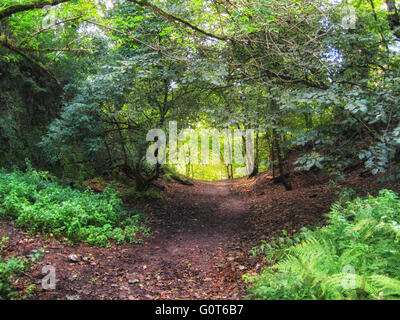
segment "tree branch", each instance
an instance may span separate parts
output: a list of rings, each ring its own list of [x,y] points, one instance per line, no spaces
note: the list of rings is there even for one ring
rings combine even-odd
[[[114,28],[110,26],[108,26],[99,22],[87,19],[82,20],[86,22],[97,26],[120,34],[126,36],[126,37],[135,41],[149,48],[154,51],[162,54],[168,58],[170,58],[170,59],[187,63],[187,58],[172,56],[165,52],[165,50],[161,47],[156,46],[145,42],[134,36],[121,31]]]
[[[34,9],[39,9],[44,7],[48,5],[55,5],[66,2],[70,1],[72,0],[31,0],[29,1],[25,1],[25,3],[16,4],[12,5],[9,6],[4,9],[0,10],[0,20],[9,17],[14,14],[17,13],[26,11]]]
[[[149,9],[155,13],[157,15],[171,22],[179,22],[195,31],[212,38],[219,40],[225,41],[229,40],[229,38],[225,36],[221,35],[217,35],[206,31],[179,17],[173,15],[156,6],[152,4],[146,0],[127,0],[141,6]]]
[[[16,53],[21,56],[27,60],[42,71],[43,72],[51,79],[56,83],[59,88],[62,88],[62,86],[58,79],[47,69],[41,65],[38,61],[36,61],[31,57],[11,43],[6,39],[4,37],[0,37],[0,45],[13,52]]]
[[[22,40],[18,45],[18,47],[21,47],[27,42],[33,38],[37,37],[40,34],[46,31],[50,30],[54,27],[58,25],[73,21],[80,19],[83,16],[78,16],[76,17],[68,18],[68,19],[57,21],[53,24],[45,28],[39,30],[33,34],[29,36],[29,38]]]
[[[23,48],[24,51],[39,52],[88,52],[89,50],[90,49],[80,48],[71,48],[68,47],[64,48],[45,48],[41,49],[41,48],[36,49],[30,48]]]

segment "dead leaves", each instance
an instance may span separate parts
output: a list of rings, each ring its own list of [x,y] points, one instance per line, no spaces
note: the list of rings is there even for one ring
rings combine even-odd
[[[315,176],[295,175],[292,182],[296,189],[287,193],[282,186],[273,183],[268,175],[261,175],[257,178],[214,183],[197,183],[191,187],[175,184],[167,185],[164,199],[144,204],[151,213],[150,221],[153,237],[140,245],[127,244],[105,248],[98,248],[85,245],[71,247],[66,243],[27,234],[9,223],[0,225],[0,236],[11,237],[4,251],[6,255],[22,255],[35,249],[46,248],[44,261],[36,266],[20,280],[36,284],[40,289],[41,267],[45,264],[55,265],[57,269],[57,290],[51,291],[39,290],[34,299],[125,299],[129,300],[144,299],[241,299],[246,293],[246,285],[242,278],[243,274],[258,274],[265,264],[261,257],[252,257],[248,250],[259,243],[261,239],[269,240],[272,236],[280,234],[282,229],[291,230],[321,219],[334,199],[334,194],[327,183]],[[363,185],[357,177],[346,182],[348,187],[374,187],[373,183],[365,178]]]

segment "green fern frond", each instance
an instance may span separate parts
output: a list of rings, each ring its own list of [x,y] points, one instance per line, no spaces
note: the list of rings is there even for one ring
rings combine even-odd
[[[382,275],[371,275],[370,277],[369,275],[369,280],[376,290],[383,293],[383,297],[391,297],[389,298],[397,297],[397,299],[400,299],[400,280],[398,280]]]

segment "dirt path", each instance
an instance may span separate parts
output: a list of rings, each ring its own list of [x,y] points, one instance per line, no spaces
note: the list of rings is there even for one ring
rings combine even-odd
[[[39,291],[31,299],[242,299],[246,293],[246,286],[242,278],[243,274],[257,272],[263,266],[262,257],[253,258],[248,250],[262,240],[270,241],[274,236],[280,236],[283,228],[289,232],[299,230],[304,226],[323,225],[325,214],[338,196],[328,183],[329,177],[311,173],[292,173],[293,190],[287,193],[282,185],[273,183],[272,178],[265,173],[253,179],[213,182],[196,182],[194,186],[162,183],[166,188],[163,198],[143,205],[148,214],[152,235],[142,244],[132,244],[116,245],[110,248],[96,248],[84,244],[74,247],[49,239],[24,233],[9,223],[0,222],[0,237],[8,236],[11,242],[7,248],[8,255],[27,255],[34,249],[45,249],[45,260],[20,280],[21,289],[35,283]],[[362,195],[385,188],[399,191],[400,187],[389,182],[379,183],[371,176],[362,175],[361,170],[353,172],[349,178],[341,182],[341,187],[352,188]],[[56,267],[56,291],[41,290],[42,268],[46,263]],[[71,254],[78,256],[78,262],[68,261]]]
[[[231,191],[233,182],[220,182],[196,182],[195,186],[168,185],[165,198],[153,202],[148,207],[152,237],[140,245],[125,244],[108,248],[95,248],[85,245],[74,247],[66,246],[53,240],[29,236],[9,225],[4,227],[12,232],[11,244],[17,252],[22,246],[26,252],[36,248],[44,247],[46,254],[45,260],[31,274],[40,289],[40,280],[43,276],[40,271],[43,264],[50,264],[56,267],[57,287],[54,291],[41,290],[35,299],[241,299],[246,292],[242,276],[257,265],[257,261],[249,256],[249,244],[247,240],[252,231],[247,222],[248,208],[245,201]],[[67,259],[70,254],[76,254],[79,261],[74,263]]]

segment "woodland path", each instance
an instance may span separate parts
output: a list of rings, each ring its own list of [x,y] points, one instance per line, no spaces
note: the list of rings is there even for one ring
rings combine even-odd
[[[292,173],[294,190],[287,192],[282,185],[273,183],[272,177],[262,174],[256,178],[213,182],[197,181],[191,186],[159,181],[165,188],[162,199],[139,204],[147,214],[152,235],[141,244],[114,245],[110,248],[93,247],[83,244],[72,247],[66,243],[25,233],[8,222],[0,221],[0,237],[10,237],[7,251],[11,255],[28,255],[35,249],[45,249],[45,258],[21,279],[21,288],[36,284],[38,291],[31,299],[243,299],[246,294],[246,285],[242,277],[246,273],[258,273],[265,264],[261,255],[254,258],[248,250],[260,244],[260,240],[270,241],[274,237],[282,235],[282,230],[299,230],[304,226],[324,225],[325,214],[337,197],[336,189],[331,188],[328,177],[312,173]],[[373,176],[363,176],[361,168],[341,183],[340,187],[352,188],[361,195],[376,194],[376,190],[385,189],[399,190],[400,186],[395,186],[392,182],[378,183]],[[56,268],[56,290],[41,290],[42,267],[49,264]],[[77,256],[76,263],[70,260],[71,253]],[[132,206],[138,203],[127,203]]]
[[[52,240],[26,234],[9,225],[15,236],[10,241],[17,251],[20,246],[27,252],[35,248],[44,247],[46,253],[44,261],[33,270],[31,277],[40,289],[41,267],[45,264],[50,264],[56,267],[57,286],[55,291],[41,291],[33,299],[242,299],[246,292],[242,275],[259,266],[257,259],[252,258],[249,253],[250,246],[247,240],[251,238],[251,227],[247,222],[248,208],[245,200],[231,191],[234,181],[205,182],[197,181],[194,186],[185,186],[177,184],[168,184],[163,199],[151,201],[147,206],[152,236],[142,244],[132,244],[116,245],[110,248],[96,248],[84,244],[73,247]],[[78,262],[71,262],[68,258],[72,253],[78,257]]]

